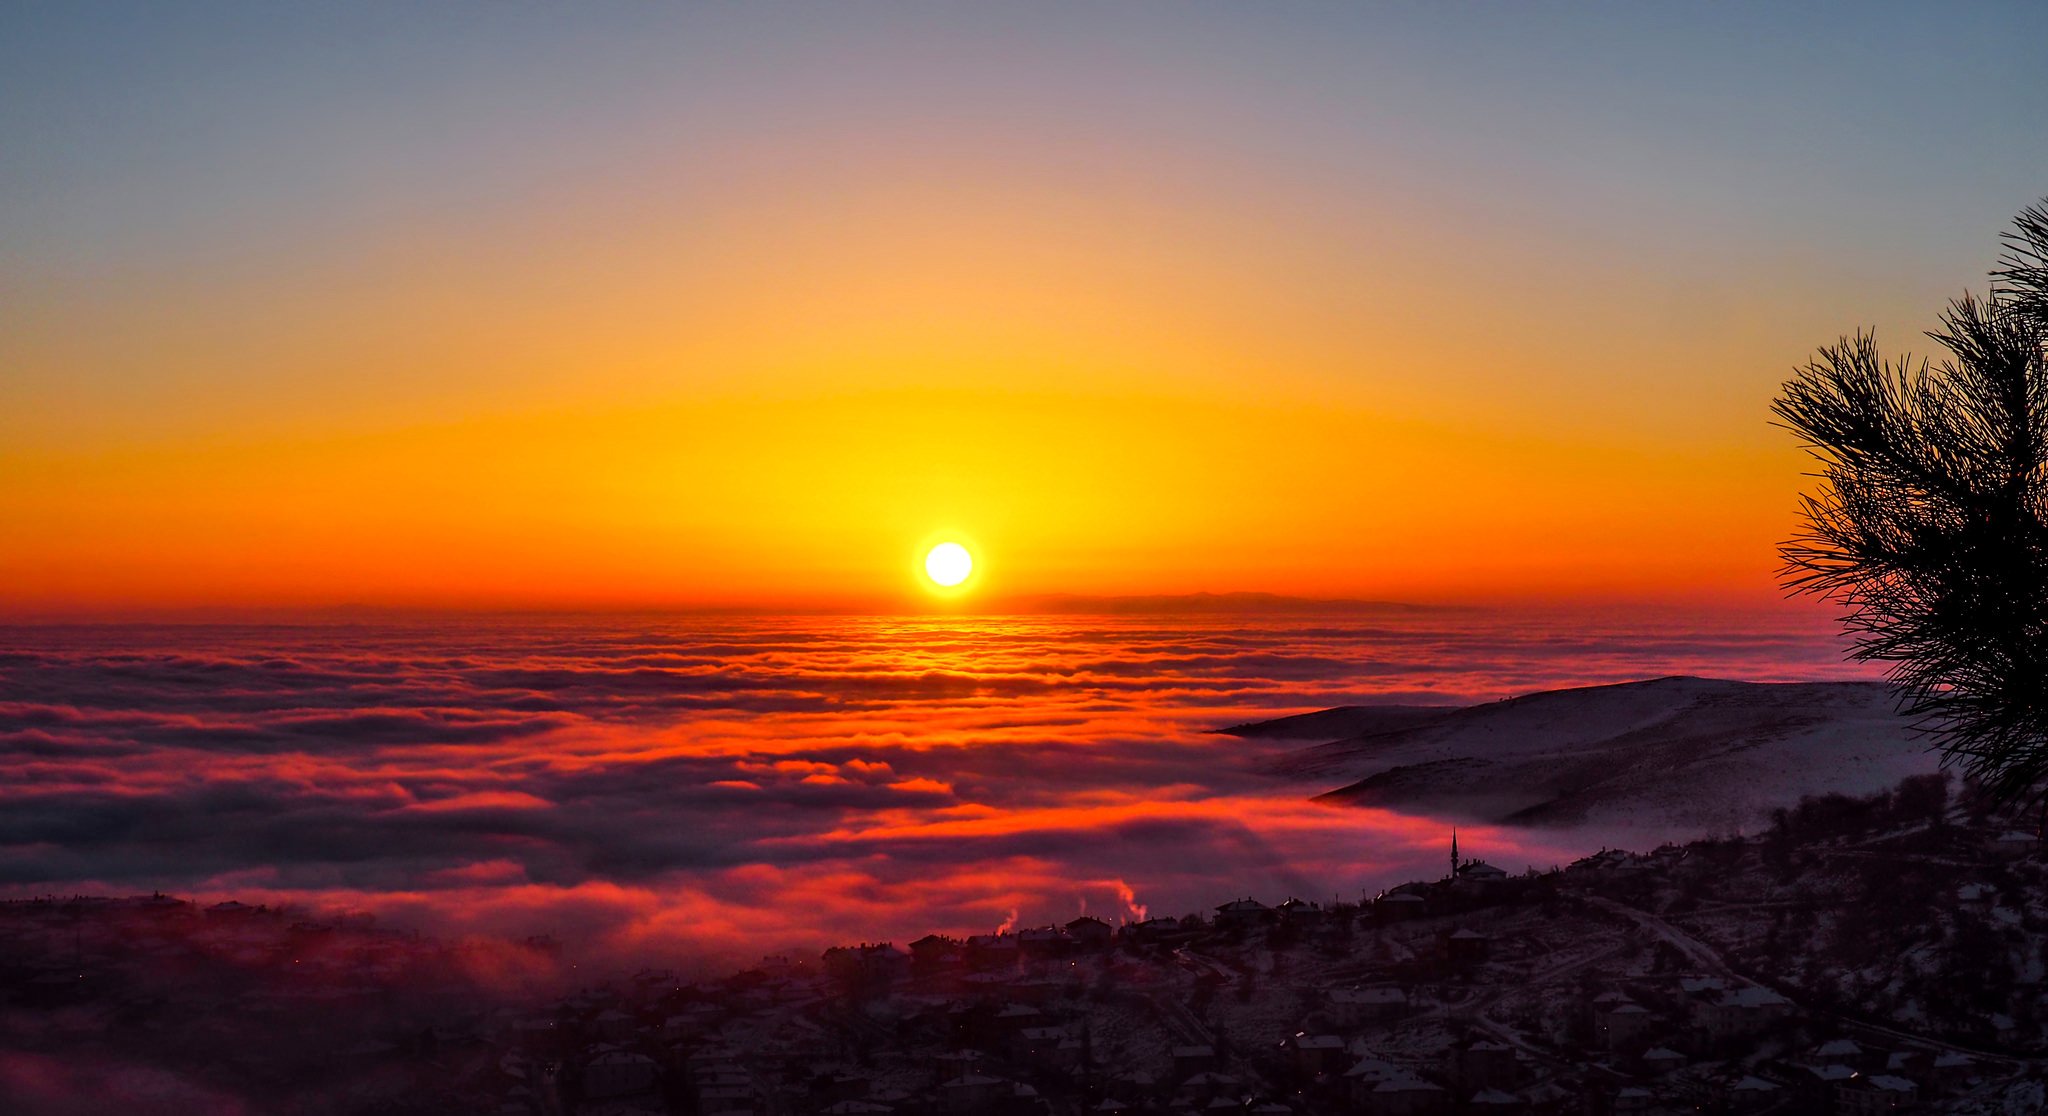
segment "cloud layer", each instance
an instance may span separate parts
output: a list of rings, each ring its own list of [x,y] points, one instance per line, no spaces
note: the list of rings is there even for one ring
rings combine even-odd
[[[1317,806],[1256,768],[1272,746],[1203,732],[1232,721],[1364,700],[1472,701],[1556,686],[1683,672],[1758,678],[1846,676],[1825,630],[1574,623],[1450,612],[1316,622],[1151,619],[875,620],[860,619],[467,621],[446,625],[0,628],[0,895],[152,889],[365,908],[446,931],[552,932],[591,947],[688,958],[994,926],[1016,910],[1027,924],[1077,913],[1183,912],[1244,891],[1325,898],[1399,880],[1442,860],[1442,827],[1426,820]],[[1516,868],[1570,854],[1504,834],[1467,833],[1466,844]]]

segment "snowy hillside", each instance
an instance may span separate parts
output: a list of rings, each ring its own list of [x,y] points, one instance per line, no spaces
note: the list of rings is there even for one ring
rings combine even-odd
[[[1938,768],[1938,758],[1895,711],[1887,688],[1875,683],[1765,684],[1679,677],[1553,692],[1447,711],[1399,707],[1377,716],[1369,706],[1229,729],[1238,735],[1297,739],[1321,726],[1350,731],[1342,738],[1291,753],[1274,763],[1279,774],[1343,784],[1321,800],[1476,820],[1550,826],[1659,824],[1722,830],[1755,829],[1773,807],[1793,804],[1803,795],[1833,792],[1864,795]]]

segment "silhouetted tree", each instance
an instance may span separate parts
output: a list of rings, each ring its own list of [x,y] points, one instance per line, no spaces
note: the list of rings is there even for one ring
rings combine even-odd
[[[2017,217],[1986,299],[1965,295],[1951,303],[1933,337],[1950,355],[1937,364],[1885,361],[1867,332],[1826,347],[1784,387],[1772,410],[1821,464],[1819,491],[1803,499],[1804,527],[1783,549],[1786,587],[1843,605],[1857,658],[1886,663],[1906,711],[1962,769],[2002,800],[2035,795],[2048,777],[2048,413],[2048,198]]]

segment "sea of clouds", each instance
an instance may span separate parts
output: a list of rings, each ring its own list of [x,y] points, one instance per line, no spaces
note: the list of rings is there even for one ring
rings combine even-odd
[[[465,617],[300,625],[23,626],[0,629],[0,896],[148,891],[359,910],[439,933],[554,934],[591,953],[707,963],[749,959],[769,951],[1064,920],[1084,911],[1113,919],[1201,909],[1242,894],[1327,900],[1442,871],[1448,832],[1440,821],[1309,803],[1323,787],[1279,783],[1259,761],[1300,742],[1253,742],[1205,730],[1250,719],[1362,701],[1474,702],[1561,686],[1687,673],[1756,679],[1868,677],[1841,664],[1838,638],[1814,618],[1628,618],[1420,610],[1319,621],[1302,618]],[[1461,829],[1463,850],[1517,870],[1586,852],[1561,835]]]

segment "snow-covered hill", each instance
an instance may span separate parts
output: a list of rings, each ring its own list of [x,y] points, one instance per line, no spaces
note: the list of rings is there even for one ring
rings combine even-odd
[[[1495,703],[1448,710],[1357,707],[1232,728],[1233,734],[1277,738],[1313,736],[1322,728],[1347,735],[1288,755],[1275,763],[1283,775],[1345,784],[1320,799],[1445,817],[1546,826],[1649,824],[1722,830],[1755,829],[1773,807],[1793,804],[1803,795],[1833,792],[1865,794],[1892,786],[1906,776],[1938,770],[1938,757],[1896,712],[1888,690],[1877,682],[1768,684],[1676,677],[1631,683],[1547,692]]]

